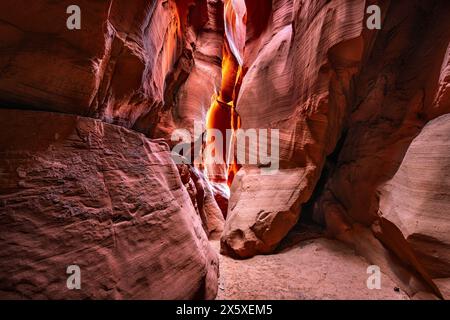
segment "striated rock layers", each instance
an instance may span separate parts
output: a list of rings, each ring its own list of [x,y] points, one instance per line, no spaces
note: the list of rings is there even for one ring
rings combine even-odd
[[[308,201],[320,176],[326,156],[332,152],[339,137],[344,117],[351,76],[355,73],[362,54],[362,41],[359,37],[362,33],[364,10],[364,1],[306,1],[302,2],[286,1],[247,1],[248,22],[247,42],[245,50],[244,64],[247,71],[243,79],[237,104],[237,111],[240,115],[242,128],[274,128],[280,130],[280,170],[270,175],[260,175],[260,168],[253,166],[246,166],[238,173],[232,186],[228,216],[222,240],[222,251],[243,258],[272,251],[298,220],[302,203]],[[267,14],[258,15],[260,11]]]
[[[220,86],[220,70],[223,36],[223,3],[219,0],[163,0],[109,1],[93,1],[83,0],[76,2],[81,10],[81,30],[67,30],[66,25],[68,1],[22,1],[3,1],[0,5],[0,31],[1,43],[0,68],[2,75],[0,82],[0,104],[6,107],[19,107],[29,109],[56,111],[99,118],[105,121],[133,128],[148,134],[166,136],[176,126],[191,128],[193,120],[204,121],[214,89]]]
[[[204,122],[212,94],[220,86],[223,33],[223,3],[219,0],[196,0],[76,1],[81,10],[81,30],[67,30],[66,25],[68,1],[4,1],[0,3],[0,107],[72,114],[65,116],[44,112],[1,111],[0,184],[0,297],[27,298],[123,298],[167,299],[214,298],[217,290],[217,256],[209,247],[206,236],[217,237],[223,229],[223,217],[212,189],[201,173],[192,168],[177,168],[172,162],[167,145],[160,140],[151,141],[122,127],[145,133],[149,138],[169,138],[175,128],[182,127],[191,130],[195,120]],[[66,266],[79,264],[82,274],[82,291],[68,291],[65,284]]]
[[[0,110],[0,175],[0,298],[73,299],[165,299],[214,298],[217,292],[218,258],[209,244],[200,219],[191,202],[165,144],[151,141],[143,136],[123,128],[87,118],[43,112],[8,110]],[[68,290],[66,268],[71,265],[78,265],[81,270],[81,290]]]
[[[364,36],[367,48],[359,74],[355,79],[354,97],[349,112],[349,118],[343,131],[342,144],[334,159],[329,159],[329,179],[315,209],[315,216],[318,221],[323,221],[332,232],[345,239],[362,226],[372,228],[373,234],[407,266],[418,273],[430,290],[440,297],[443,293],[432,279],[439,276],[430,272],[429,261],[424,257],[422,249],[411,242],[410,233],[401,220],[383,217],[392,205],[419,225],[432,223],[428,212],[422,212],[419,217],[416,212],[434,210],[433,214],[445,219],[447,213],[445,207],[438,205],[429,210],[419,204],[415,188],[421,189],[422,197],[426,198],[429,192],[447,202],[445,194],[434,189],[432,185],[420,182],[420,175],[427,174],[427,169],[436,165],[435,159],[420,156],[413,151],[418,149],[413,145],[409,156],[405,158],[409,146],[427,122],[450,111],[449,86],[449,62],[450,26],[447,17],[450,12],[450,2],[436,1],[429,3],[392,1],[383,4],[384,15],[383,28],[377,33],[366,32]],[[404,169],[400,169],[402,162],[411,163],[411,157],[417,158],[414,162],[419,166],[416,177],[410,176],[411,190],[396,190],[391,196],[379,191],[398,172],[399,177],[394,179],[392,183],[397,184]],[[402,271],[397,273],[411,289],[410,295],[424,290]],[[446,257],[445,244],[438,247],[428,246],[427,255]],[[436,144],[443,139],[438,137],[444,128],[437,125],[431,125],[424,133],[435,130]],[[446,183],[446,175],[441,175],[437,184]],[[356,235],[351,241],[356,246],[361,242]],[[445,162],[441,162],[443,167],[429,170],[444,170]],[[366,255],[377,255],[366,249]],[[443,224],[443,229],[449,230],[449,225]],[[404,201],[408,201],[408,210],[404,205]],[[399,192],[405,198],[400,201]]]
[[[66,29],[68,1],[0,1],[0,107],[9,109],[0,111],[0,220],[0,292],[2,297],[32,298],[214,298],[217,284],[217,259],[206,239],[221,234],[221,251],[239,259],[272,252],[304,213],[326,227],[327,234],[346,243],[396,281],[410,297],[448,297],[448,192],[448,116],[439,117],[450,112],[450,1],[440,0],[426,1],[352,0],[239,0],[240,14],[231,20],[222,0],[194,0],[78,1],[82,18],[80,31]],[[261,176],[263,163],[234,168],[230,199],[225,185],[210,184],[202,172],[187,165],[175,166],[169,156],[167,142],[176,128],[186,129],[192,135],[195,121],[205,123],[213,98],[225,94],[230,95],[223,101],[233,106],[233,125],[236,111],[241,129],[280,129],[280,170]],[[73,263],[81,266],[84,290],[78,292],[65,290],[65,268]],[[370,4],[381,6],[382,30],[367,30],[365,10]]]
[[[399,168],[394,177],[380,188],[380,199],[379,214],[382,220],[381,224],[392,224],[396,226],[414,251],[416,258],[426,270],[445,298],[450,299],[450,234],[449,230],[450,206],[450,115],[448,114],[429,122],[411,144]],[[396,236],[392,234],[386,234],[385,238]]]
[[[386,217],[380,205],[380,188],[395,175],[411,143],[428,121],[450,112],[449,87],[449,62],[450,26],[447,17],[450,13],[450,4],[446,1],[433,1],[426,4],[420,1],[287,1],[257,1],[247,0],[247,37],[244,61],[246,73],[242,82],[237,107],[243,128],[276,128],[280,130],[280,171],[270,176],[262,176],[257,166],[245,166],[237,175],[232,186],[227,220],[221,242],[222,252],[240,258],[271,252],[299,218],[302,205],[309,201],[314,190],[313,218],[327,227],[329,234],[348,243],[373,263],[378,263],[398,277],[411,296],[431,292],[441,297],[448,286],[441,268],[446,266],[446,242],[431,231],[415,236],[414,230],[405,227],[403,220]],[[417,224],[434,225],[436,215],[445,221],[447,213],[444,205],[436,205],[431,209],[422,208],[417,198],[408,202],[408,210],[400,210]],[[368,30],[365,26],[365,7],[376,3],[382,8],[382,30]],[[397,189],[390,197],[390,207],[401,207],[403,202],[415,195],[414,186],[401,190],[403,199],[400,203]],[[405,159],[417,158],[414,165],[426,168],[436,163],[431,159],[416,155]],[[429,189],[446,204],[449,195]],[[393,252],[403,263],[394,262],[386,248]],[[436,184],[445,184],[446,176],[442,174]],[[419,189],[434,188],[431,184],[423,183]],[[448,223],[443,222],[442,228],[448,233]],[[436,212],[418,214],[422,209]],[[429,170],[449,170],[444,167]]]

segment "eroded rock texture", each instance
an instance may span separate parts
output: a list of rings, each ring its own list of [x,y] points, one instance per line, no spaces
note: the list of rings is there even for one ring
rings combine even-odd
[[[1,220],[1,296],[19,298],[214,298],[217,285],[217,255],[208,248],[207,236],[217,236],[223,229],[223,215],[214,198],[213,191],[203,175],[192,168],[187,177],[177,170],[170,157],[167,146],[161,141],[148,141],[141,135],[97,121],[72,116],[14,111],[1,111]],[[223,3],[218,0],[195,0],[77,1],[81,11],[81,30],[67,30],[67,8],[72,1],[3,1],[0,5],[0,107],[51,111],[95,118],[141,132],[152,138],[168,138],[176,127],[192,129],[194,120],[204,121],[211,97],[219,83],[223,36]],[[71,264],[81,265],[83,292],[70,292],[65,288],[66,267]]]
[[[450,107],[450,2],[445,0],[351,0],[265,0],[225,1],[228,6],[239,5],[238,16],[221,0],[192,0],[78,1],[82,16],[82,30],[68,31],[66,24],[68,1],[0,1],[0,241],[0,293],[2,297],[26,298],[214,298],[217,284],[217,257],[206,240],[221,235],[221,252],[240,258],[273,252],[304,212],[326,228],[326,234],[349,245],[370,264],[375,264],[411,298],[448,297],[448,126]],[[218,122],[228,127],[247,129],[280,129],[280,170],[263,176],[258,165],[245,165],[234,176],[229,203],[225,184],[211,184],[200,169],[206,166],[175,165],[170,158],[167,145],[174,130],[181,127],[192,135],[195,121],[205,124],[212,97],[225,112],[217,114]],[[82,268],[83,290],[67,292],[65,267],[77,263]],[[382,30],[368,30],[365,26],[365,9],[375,3],[382,9]]]
[[[221,66],[224,26],[223,19],[223,4],[221,0],[179,0],[177,4],[181,12],[185,12],[186,19],[183,25],[184,53],[188,55],[182,56],[175,65],[173,73],[166,79],[165,106],[160,113],[160,118],[153,135],[160,137],[169,138],[175,128],[183,128],[193,134],[195,123],[204,126],[207,113],[211,103],[211,97],[219,90],[221,81]],[[148,124],[145,118],[139,126],[146,128]]]
[[[223,26],[221,11],[221,0],[187,1],[138,0],[130,2],[118,1],[77,1],[81,11],[81,30],[68,30],[66,26],[66,9],[72,3],[68,1],[43,1],[3,1],[0,5],[0,24],[1,48],[0,67],[2,74],[0,81],[0,102],[8,107],[15,106],[31,109],[56,111],[94,117],[149,133],[158,132],[159,136],[171,133],[166,131],[177,125],[192,127],[192,119],[203,120],[210,103],[210,98],[220,81],[220,62]],[[169,114],[160,119],[158,113],[168,109]],[[190,94],[181,88],[185,83]],[[184,107],[177,108],[178,103]],[[157,123],[161,129],[156,130]]]
[[[315,213],[318,220],[323,219],[328,227],[330,224],[334,234],[348,235],[355,230],[351,225],[356,223],[366,226],[372,226],[375,236],[401,260],[417,272],[435,294],[443,296],[426,266],[427,262],[404,237],[409,237],[409,233],[402,234],[403,224],[398,225],[380,217],[378,189],[395,175],[412,141],[416,137],[427,122],[442,114],[450,112],[450,101],[448,95],[448,47],[450,42],[449,23],[446,17],[450,12],[450,4],[445,1],[437,1],[426,4],[418,1],[413,4],[400,1],[383,4],[385,14],[382,30],[376,33],[365,32],[363,36],[367,44],[360,73],[355,79],[355,95],[350,110],[348,122],[344,128],[342,148],[338,152],[337,160],[331,160],[331,177],[326,186],[326,190],[317,204]],[[410,190],[404,194],[411,212],[417,212],[414,192]],[[422,167],[426,168],[433,164],[433,160],[417,156]],[[411,294],[422,290],[409,280],[407,285],[412,289]],[[442,207],[437,209],[435,214],[445,219],[446,210]],[[414,218],[418,224],[427,223],[428,218]],[[435,254],[445,256],[445,251],[436,250]],[[358,236],[352,242],[357,246]],[[405,275],[403,271],[396,273]]]
[[[185,187],[198,214],[201,218],[204,230],[210,238],[219,238],[223,230],[224,220],[224,216],[215,195],[218,193],[207,180],[202,172],[195,167],[185,164],[177,165],[180,174],[181,180]]]
[[[364,1],[306,1],[302,2],[286,1],[247,1],[248,19],[249,28],[244,61],[247,71],[242,83],[236,109],[241,118],[242,128],[275,128],[280,130],[280,171],[271,175],[260,175],[260,169],[250,167],[239,172],[232,187],[228,217],[222,241],[222,251],[242,257],[248,257],[258,253],[270,253],[297,221],[300,214],[301,205],[309,199],[320,176],[326,156],[333,151],[341,129],[347,101],[347,93],[351,76],[357,69],[362,49],[360,37],[363,25]],[[259,16],[260,11],[266,13]]]
[[[432,271],[428,270],[429,258],[424,256],[417,244],[405,239],[400,231],[402,227],[380,219],[378,188],[395,175],[410,144],[427,122],[450,111],[448,87],[450,29],[447,17],[450,12],[450,4],[445,1],[422,2],[418,1],[302,1],[247,1],[248,21],[244,63],[246,67],[237,105],[243,128],[280,128],[280,147],[281,171],[271,176],[261,176],[259,168],[246,166],[238,173],[233,185],[227,221],[222,239],[222,252],[242,258],[273,251],[280,241],[297,221],[303,204],[310,200],[314,188],[314,219],[326,225],[330,236],[336,237],[352,246],[369,260],[389,269],[392,277],[397,277],[411,296],[432,292],[438,296],[443,296],[436,283],[446,280],[433,281]],[[382,30],[368,30],[365,26],[364,13],[367,6],[372,4],[380,5],[382,12]],[[441,257],[446,257],[445,245],[435,252]],[[445,219],[446,212],[441,206],[435,214]],[[428,166],[428,159],[421,159],[421,165]],[[409,192],[404,197],[414,197],[414,193]],[[388,251],[395,253],[394,259]]]
[[[218,258],[209,244],[200,219],[193,206],[165,144],[150,141],[142,135],[123,128],[87,118],[43,112],[0,110],[0,166],[1,170],[0,191],[0,298],[64,299],[77,298],[106,299],[167,299],[214,298],[217,292]],[[68,290],[66,268],[70,265],[78,265],[81,270],[82,290]]]
[[[449,230],[450,198],[450,115],[445,115],[434,120],[427,124],[418,136],[414,139],[394,177],[380,188],[380,200],[379,215],[384,219],[397,226],[415,253],[418,259],[426,269],[433,280],[446,298],[450,298],[450,287],[449,283],[450,273],[450,235]]]

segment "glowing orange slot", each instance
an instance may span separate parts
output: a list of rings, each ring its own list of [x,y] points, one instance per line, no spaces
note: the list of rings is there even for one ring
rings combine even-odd
[[[220,91],[212,97],[212,103],[207,116],[206,129],[219,129],[225,139],[226,131],[230,129],[233,130],[240,128],[240,120],[235,108],[240,86],[244,73],[242,66],[242,60],[245,38],[245,24],[246,20],[244,0],[225,0],[225,26],[226,34],[223,48],[222,69],[222,79]],[[223,144],[223,162],[229,164],[222,167],[217,166],[213,166],[208,173],[209,178],[216,182],[227,182],[230,186],[240,166],[236,163],[236,159],[226,159],[227,154],[231,146]],[[207,143],[210,143],[208,136]]]

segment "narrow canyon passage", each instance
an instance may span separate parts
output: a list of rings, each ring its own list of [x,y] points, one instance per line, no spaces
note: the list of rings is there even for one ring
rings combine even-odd
[[[309,23],[310,16],[297,12],[304,19],[294,20],[291,25],[275,18],[278,8],[271,2],[237,1],[225,1],[225,32],[222,62],[222,83],[207,116],[207,128],[220,130],[224,135],[226,129],[279,128],[281,132],[280,151],[281,172],[269,178],[255,174],[252,166],[245,165],[233,186],[232,182],[240,166],[207,172],[212,183],[228,181],[231,191],[225,226],[220,242],[213,240],[213,246],[220,255],[218,299],[319,299],[405,299],[446,295],[448,282],[433,281],[423,266],[412,256],[399,262],[410,249],[406,243],[396,247],[392,242],[404,238],[399,230],[374,231],[378,222],[369,216],[370,207],[362,207],[369,212],[361,217],[349,216],[338,197],[340,190],[333,186],[333,174],[339,167],[340,158],[345,158],[345,140],[349,124],[344,124],[347,111],[354,103],[360,86],[354,81],[367,81],[360,72],[371,68],[362,66],[370,32],[361,27],[364,2],[346,8],[349,18],[346,25],[339,25],[328,13],[340,11],[339,5],[330,4],[327,12],[324,6]],[[292,243],[281,251],[280,243],[288,243],[302,224],[297,222],[300,215],[300,221],[307,219],[314,225],[320,224],[323,229],[312,239]],[[383,286],[377,290],[368,289],[369,270],[374,266],[382,269]],[[283,115],[288,106],[302,109],[298,113]],[[299,134],[300,146],[292,146],[292,138]],[[343,32],[339,42],[330,35],[334,32]],[[286,195],[276,189],[278,184],[288,188]],[[330,36],[327,42],[316,42],[316,38]],[[310,46],[316,49],[315,56],[308,56],[311,52]],[[308,67],[313,60],[317,69]],[[231,146],[224,146],[224,154]],[[294,64],[298,70],[289,69]],[[239,119],[232,118],[239,112]],[[300,81],[300,88],[294,81]]]
[[[307,234],[310,227],[300,224],[283,239],[285,245],[269,255],[258,256],[243,260],[237,260],[220,253],[220,241],[212,240],[211,244],[219,255],[219,279],[217,300],[259,300],[280,299],[299,300],[322,299],[395,299],[409,299],[408,295],[399,288],[386,274],[382,274],[383,290],[370,290],[367,286],[367,269],[370,265],[368,261],[341,242],[325,238],[324,232],[317,227],[311,239],[303,238]],[[225,29],[224,46],[222,60],[222,83],[218,94],[213,96],[213,101],[207,115],[206,129],[217,129],[226,137],[226,129],[240,129],[240,120],[236,115],[236,106],[239,96],[239,90],[245,75],[243,68],[245,52],[246,23],[256,17],[247,17],[247,8],[244,0],[226,0],[224,4],[225,10],[224,17]],[[231,186],[233,179],[239,168],[235,162],[231,162],[226,155],[236,141],[232,140],[229,145],[224,145],[222,150],[216,150],[224,160],[225,165],[206,165],[206,175],[212,183],[226,183]],[[209,135],[206,144],[214,144]],[[294,241],[300,237],[301,241]],[[205,161],[209,160],[207,154]]]
[[[257,256],[246,260],[237,260],[220,253],[220,241],[212,240],[212,245],[219,255],[219,282],[217,299],[247,300],[294,299],[410,299],[387,275],[383,274],[383,289],[375,293],[366,287],[367,269],[370,264],[362,257],[338,241],[324,238],[324,231],[317,231],[315,239],[305,239],[299,243],[292,243],[284,248],[268,255]],[[235,130],[240,128],[240,120],[237,116],[236,108],[240,87],[245,76],[244,67],[246,28],[247,21],[253,22],[256,17],[247,17],[247,10],[245,0],[227,0],[224,4],[224,15],[225,31],[222,61],[222,80],[219,92],[213,96],[212,103],[207,115],[206,130],[217,129],[226,137],[226,130],[231,129]],[[235,162],[227,158],[228,151],[235,146],[236,140],[231,140],[230,145],[223,145],[223,150],[215,150],[224,161],[224,165],[205,165],[207,178],[211,183],[231,185],[239,167]],[[288,244],[295,235],[295,231],[291,231],[283,241]],[[205,142],[213,146],[214,141],[208,133]],[[206,154],[206,163],[210,160]]]
[[[206,131],[207,129],[206,142],[207,146],[212,144],[211,149],[206,151],[205,162],[208,163],[205,167],[206,175],[211,182],[216,183],[227,183],[230,187],[235,175],[240,167],[236,162],[236,153],[231,152],[235,147],[235,133],[240,127],[240,119],[236,111],[236,106],[239,94],[240,85],[245,74],[243,70],[243,62],[245,46],[246,26],[246,17],[247,15],[245,1],[241,0],[237,1],[227,0],[224,3],[224,27],[225,31],[222,56],[221,73],[222,78],[219,91],[213,95],[211,104],[206,117]],[[218,137],[211,136],[212,130],[218,130],[221,134],[224,141],[222,148],[215,144]],[[214,164],[213,157],[218,157],[222,164]],[[228,140],[224,138],[231,136]],[[211,155],[213,152],[218,154]]]
[[[64,1],[0,0],[0,299],[161,299],[165,300],[264,299],[450,299],[450,0],[172,0],[100,1],[80,0],[69,9]],[[69,283],[70,270],[80,271],[82,280]]]

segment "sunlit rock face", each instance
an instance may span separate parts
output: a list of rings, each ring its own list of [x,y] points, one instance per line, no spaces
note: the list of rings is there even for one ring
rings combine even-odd
[[[76,3],[81,9],[81,29],[73,31],[66,28],[68,1],[13,1],[3,1],[0,5],[0,29],[2,54],[0,62],[2,73],[0,84],[0,101],[11,106],[62,112],[94,117],[152,134],[159,123],[161,137],[167,122],[172,121],[172,114],[159,119],[159,113],[170,107],[175,123],[191,127],[194,119],[203,120],[210,105],[210,98],[220,83],[220,63],[223,27],[222,4],[219,0],[203,1],[183,1],[139,0],[130,2],[116,1],[89,1],[83,0]]]
[[[238,173],[232,187],[227,221],[222,239],[222,252],[235,257],[245,258],[260,253],[272,252],[300,216],[302,204],[309,200],[320,176],[324,183],[317,191],[318,201],[313,204],[315,221],[324,224],[332,235],[353,246],[370,260],[377,261],[389,269],[385,249],[379,245],[378,240],[420,275],[418,281],[403,267],[396,275],[409,279],[405,285],[413,295],[425,289],[441,295],[426,266],[430,262],[416,256],[413,246],[407,244],[397,227],[379,222],[379,187],[394,176],[411,142],[425,124],[435,117],[450,111],[448,95],[448,47],[450,38],[445,17],[449,12],[449,3],[440,2],[411,5],[405,2],[387,2],[307,1],[300,3],[288,1],[247,1],[247,38],[244,61],[246,69],[237,104],[237,108],[243,128],[280,128],[280,146],[281,170],[273,176],[261,176],[258,168],[247,166]],[[383,13],[382,29],[370,31],[365,27],[364,12],[369,4],[379,4]],[[365,247],[360,245],[362,239],[371,245]],[[416,286],[414,281],[423,283]],[[374,231],[363,229],[372,227]],[[446,256],[444,249],[440,254]]]
[[[237,111],[241,118],[241,128],[275,128],[280,130],[280,171],[271,175],[263,176],[258,168],[246,167],[239,172],[232,186],[228,216],[222,240],[222,252],[241,257],[248,257],[260,253],[270,253],[297,221],[300,214],[301,205],[309,199],[319,178],[326,156],[333,151],[340,133],[345,114],[351,77],[357,71],[362,52],[362,41],[360,37],[363,29],[364,1],[307,1],[303,2],[285,1],[246,1],[248,14],[248,29],[244,60],[245,73],[237,102]]]
[[[80,298],[103,299],[167,299],[214,298],[217,291],[218,263],[217,255],[209,245],[202,223],[191,202],[165,143],[153,142],[140,134],[93,119],[43,112],[0,110],[0,166],[2,170],[0,205],[0,258],[0,294],[1,298],[66,299]],[[77,264],[81,269],[82,290],[68,290],[66,268]]]
[[[181,34],[183,53],[174,65],[172,73],[166,79],[164,107],[159,114],[159,119],[155,129],[149,133],[153,136],[170,139],[172,133],[175,128],[181,128],[187,130],[194,136],[194,124],[205,125],[207,114],[211,104],[211,97],[219,91],[221,83],[221,70],[224,29],[223,12],[223,4],[221,0],[177,0],[177,5],[180,16],[185,18],[182,22]],[[154,114],[150,113],[148,117],[143,117],[137,126],[145,130],[149,130],[149,122],[153,121]]]
[[[353,246],[369,259],[388,265],[383,247],[378,244],[376,238],[419,275],[419,281],[401,266],[394,272],[397,276],[409,279],[405,285],[413,296],[427,290],[441,297],[446,290],[446,280],[433,280],[436,276],[430,268],[430,257],[425,255],[418,241],[411,241],[408,232],[402,235],[402,226],[380,219],[378,188],[395,175],[410,144],[428,121],[450,111],[448,91],[449,40],[450,36],[447,17],[450,7],[448,3],[421,4],[377,2],[320,1],[297,3],[289,1],[247,1],[247,40],[244,60],[245,72],[237,104],[242,128],[280,128],[280,171],[272,176],[261,176],[258,168],[246,166],[239,172],[232,187],[228,216],[222,240],[222,252],[237,257],[245,258],[260,253],[271,253],[300,216],[302,204],[309,200],[320,176],[324,182],[317,191],[318,201],[313,204],[315,221],[324,224],[331,234]],[[365,26],[364,16],[365,8],[371,4],[377,4],[383,9],[383,29],[370,31]],[[435,249],[436,255],[444,257],[438,265],[447,263],[445,245]],[[373,244],[365,248],[359,244],[363,238]],[[418,162],[427,167],[429,159],[419,158]],[[408,189],[404,195],[406,199],[415,195]],[[446,216],[442,206],[435,215]],[[374,231],[363,231],[370,226]]]

